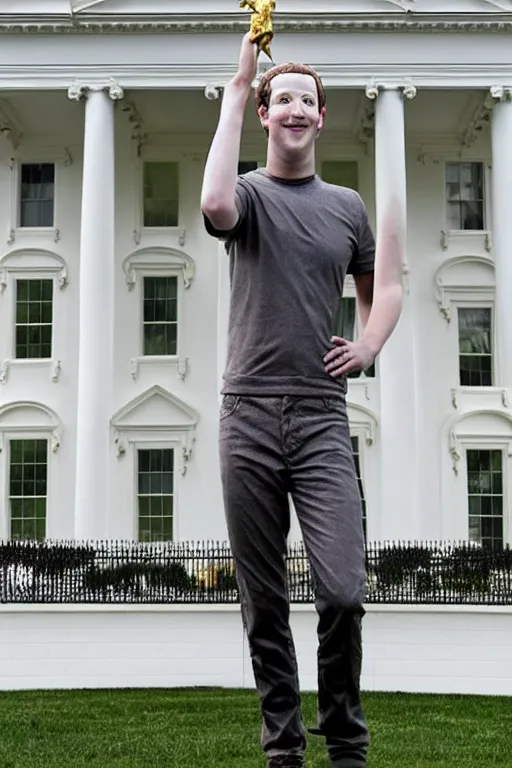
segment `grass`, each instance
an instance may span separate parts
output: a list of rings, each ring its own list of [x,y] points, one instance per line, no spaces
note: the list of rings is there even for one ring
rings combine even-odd
[[[260,720],[257,697],[253,692],[204,690],[129,690],[125,691],[0,692],[0,768],[263,768],[265,764],[259,745]],[[371,693],[364,696],[365,708],[373,739],[369,768],[487,768],[512,766],[512,699],[503,697],[439,696]],[[312,736],[307,755],[307,768],[328,768],[322,740]],[[315,696],[307,694],[303,698],[304,719],[309,726],[315,723]]]

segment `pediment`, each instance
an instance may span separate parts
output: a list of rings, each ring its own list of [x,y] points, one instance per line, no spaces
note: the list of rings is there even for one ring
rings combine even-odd
[[[467,413],[455,418],[453,424],[451,431],[458,439],[481,437],[509,440],[512,438],[512,414],[507,411],[501,411],[494,409],[482,409]]]
[[[146,429],[151,430],[168,430],[173,431],[194,429],[199,419],[198,414],[189,406],[174,395],[158,385],[156,385],[135,398],[116,413],[112,419],[112,425],[118,430],[125,431]]]
[[[491,288],[495,288],[495,274],[494,263],[491,257],[469,255],[467,256],[460,256],[447,260],[438,270],[436,274],[436,282],[439,287],[468,287]]]
[[[0,430],[14,430],[27,428],[32,429],[42,429],[53,430],[61,426],[60,420],[52,410],[43,404],[33,401],[17,401],[3,405],[0,409]]]

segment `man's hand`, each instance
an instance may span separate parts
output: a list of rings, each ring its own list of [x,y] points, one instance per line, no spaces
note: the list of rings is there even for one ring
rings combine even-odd
[[[259,53],[257,44],[251,42],[251,32],[249,32],[243,37],[240,53],[238,70],[234,80],[237,84],[245,85],[250,87],[257,74],[257,62]]]
[[[332,350],[328,352],[324,358],[325,370],[331,377],[336,378],[354,372],[359,372],[367,370],[373,363],[378,352],[372,349],[364,337],[354,343],[337,336],[333,336],[331,340],[335,346]]]

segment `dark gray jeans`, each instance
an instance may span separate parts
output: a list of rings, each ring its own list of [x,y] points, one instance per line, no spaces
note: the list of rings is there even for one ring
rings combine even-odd
[[[332,766],[343,768],[365,768],[369,737],[360,701],[359,682],[361,666],[361,623],[366,581],[361,501],[355,471],[344,394],[327,397],[256,397],[224,395],[220,416],[220,452],[223,489],[229,536],[241,595],[242,610],[262,712],[262,746],[268,756],[302,754],[306,746],[306,734],[301,715],[296,657],[289,622],[289,606],[285,565],[286,542],[290,521],[288,494],[292,496],[315,582],[318,622],[318,732],[325,736]]]

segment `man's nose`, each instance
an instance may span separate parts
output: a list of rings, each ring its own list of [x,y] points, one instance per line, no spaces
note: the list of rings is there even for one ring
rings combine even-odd
[[[291,111],[294,116],[303,116],[304,114],[304,104],[302,100],[303,99],[294,99],[291,104]]]

